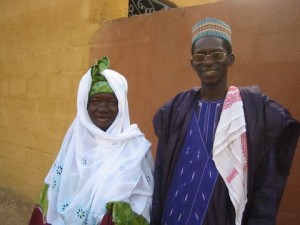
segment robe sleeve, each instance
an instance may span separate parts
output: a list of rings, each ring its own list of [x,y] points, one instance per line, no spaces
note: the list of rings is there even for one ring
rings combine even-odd
[[[268,100],[265,109],[265,127],[266,131],[265,142],[266,154],[258,167],[259,174],[258,172],[255,178],[253,194],[249,208],[249,213],[246,220],[243,224],[252,225],[275,225],[277,213],[290,170],[295,151],[299,137],[300,129],[300,123],[294,119],[287,110],[277,103],[271,100]]]
[[[108,202],[106,205],[107,212],[108,212],[102,220],[103,220],[104,218],[103,224],[101,220],[101,225],[128,225],[126,224],[135,225],[149,225],[149,224],[145,218],[141,215],[136,214],[132,209],[129,203],[123,202]]]
[[[152,205],[151,218],[151,225],[160,225],[161,223],[161,219],[162,215],[161,214],[162,210],[161,197],[162,174],[163,166],[163,141],[164,143],[163,134],[163,114],[162,109],[155,114],[153,121],[154,131],[158,138],[158,143],[157,147],[155,164],[154,177],[154,188]]]
[[[154,177],[154,189],[150,225],[161,225],[163,207],[168,185],[171,179],[178,155],[180,151],[190,119],[200,92],[199,87],[187,91],[180,93],[166,103],[158,110],[153,119],[153,124],[155,133],[158,138],[158,142],[156,154]]]

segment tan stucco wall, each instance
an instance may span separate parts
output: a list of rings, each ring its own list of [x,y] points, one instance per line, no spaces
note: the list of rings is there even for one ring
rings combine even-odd
[[[157,140],[154,135],[151,122],[153,115],[160,105],[180,91],[199,85],[199,80],[190,65],[191,28],[194,23],[207,16],[216,17],[224,20],[232,26],[233,34],[232,38],[233,48],[236,58],[235,65],[229,69],[229,83],[238,86],[252,85],[256,84],[260,86],[261,90],[287,107],[296,118],[300,119],[299,95],[300,79],[298,75],[300,71],[300,59],[298,43],[300,36],[299,22],[300,18],[299,10],[300,6],[300,1],[296,0],[262,0],[242,1],[233,0],[211,4],[170,10],[152,14],[105,22],[94,36],[91,42],[91,63],[103,54],[108,55],[111,60],[111,67],[127,77],[129,84],[129,102],[132,122],[136,122],[153,144],[153,152],[154,154]],[[300,155],[298,147],[287,186],[280,209],[277,225],[293,225],[300,224],[300,219],[298,215],[300,211],[300,202],[298,196],[300,181]],[[117,32],[121,30],[127,32]]]

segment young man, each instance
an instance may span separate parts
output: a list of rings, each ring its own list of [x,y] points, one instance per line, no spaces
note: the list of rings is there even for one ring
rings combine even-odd
[[[300,124],[279,104],[260,93],[257,87],[238,88],[227,84],[227,68],[235,63],[231,45],[231,31],[230,26],[221,21],[213,18],[207,18],[194,25],[192,32],[192,51],[191,64],[201,81],[201,88],[196,88],[179,94],[160,108],[156,114],[153,121],[155,132],[159,139],[156,158],[154,191],[151,220],[151,225],[179,225],[183,224],[194,225],[206,225],[275,224],[277,212],[282,194],[286,183],[300,132]]]

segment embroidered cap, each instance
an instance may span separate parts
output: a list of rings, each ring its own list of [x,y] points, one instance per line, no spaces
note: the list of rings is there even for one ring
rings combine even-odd
[[[91,70],[92,82],[91,87],[89,92],[89,96],[94,94],[101,93],[109,93],[113,94],[114,92],[110,86],[107,80],[101,73],[101,72],[109,67],[109,62],[110,64],[108,57],[104,56],[99,60],[98,59],[97,63],[92,66]]]
[[[212,36],[221,38],[227,41],[231,44],[231,29],[229,25],[220,20],[214,18],[210,18],[208,17],[204,19],[195,24],[192,28],[192,44],[200,38],[208,36]]]

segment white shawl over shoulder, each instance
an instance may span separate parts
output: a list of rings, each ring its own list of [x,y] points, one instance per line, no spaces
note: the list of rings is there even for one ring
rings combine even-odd
[[[247,192],[248,160],[246,134],[246,126],[242,100],[239,89],[237,87],[231,86],[228,91],[225,99],[219,123],[216,131],[213,150],[213,159],[217,169],[224,181],[228,189],[230,198],[235,208],[236,216],[236,225],[240,225],[242,220],[244,209],[247,202]]]

